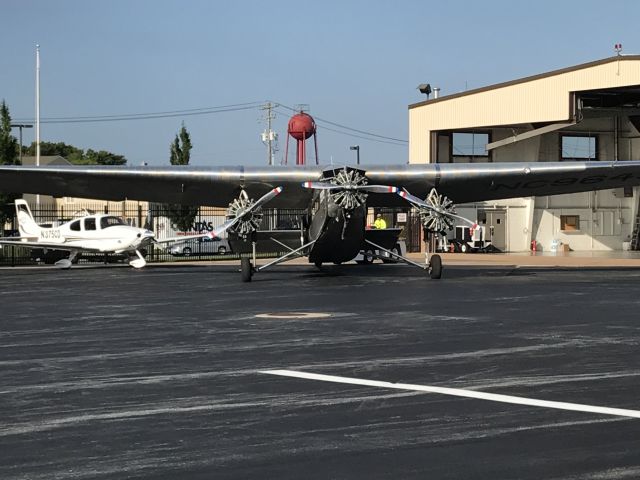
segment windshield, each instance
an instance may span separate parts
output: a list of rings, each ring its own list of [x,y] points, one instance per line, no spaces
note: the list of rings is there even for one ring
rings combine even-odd
[[[113,216],[108,216],[106,217],[102,217],[100,223],[102,229],[104,229],[112,226],[121,225],[125,225],[125,223],[121,218]]]

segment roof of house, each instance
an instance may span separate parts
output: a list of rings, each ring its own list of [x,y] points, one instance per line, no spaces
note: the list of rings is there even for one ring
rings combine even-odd
[[[40,165],[72,165],[64,157],[57,155],[53,155],[49,156],[40,156]],[[25,165],[32,166],[36,165],[36,156],[22,156],[22,164]]]

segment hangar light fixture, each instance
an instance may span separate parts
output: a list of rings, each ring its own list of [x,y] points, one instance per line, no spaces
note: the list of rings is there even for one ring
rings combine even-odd
[[[428,98],[432,91],[431,85],[429,84],[421,84],[417,87],[420,92],[421,93],[427,95],[427,99]]]

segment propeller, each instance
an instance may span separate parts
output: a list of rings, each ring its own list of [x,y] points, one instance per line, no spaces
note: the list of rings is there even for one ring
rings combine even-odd
[[[326,190],[331,192],[331,197],[334,203],[345,210],[350,211],[364,204],[367,198],[368,193],[397,193],[397,187],[382,185],[368,185],[368,179],[359,171],[354,169],[345,168],[339,171],[332,177],[324,181],[311,181],[303,182],[302,187],[317,190]]]
[[[279,186],[271,190],[261,197],[255,202],[248,198],[246,192],[242,190],[240,197],[231,202],[226,215],[230,218],[219,227],[206,235],[213,237],[218,236],[228,229],[232,229],[240,236],[245,238],[259,227],[262,218],[261,207],[283,191],[283,187]]]
[[[208,232],[200,234],[176,237],[158,240],[153,237],[148,238],[150,241],[158,245],[187,240],[206,237],[213,238],[219,237],[227,230],[234,227],[241,227],[235,232],[244,237],[245,237],[259,226],[261,218],[259,211],[263,205],[278,195],[283,191],[283,187],[279,186],[271,190],[254,202],[251,201],[243,189],[240,198],[231,202],[227,215],[229,218],[223,224]]]
[[[455,213],[455,205],[450,199],[443,195],[439,194],[434,187],[431,191],[425,201],[411,194],[405,189],[397,192],[400,196],[418,208],[425,228],[438,232],[442,232],[453,227],[453,219],[457,219],[470,225],[473,231],[478,227],[477,223],[470,220]]]

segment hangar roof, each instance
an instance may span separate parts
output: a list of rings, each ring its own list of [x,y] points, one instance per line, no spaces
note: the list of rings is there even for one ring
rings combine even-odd
[[[578,115],[578,109],[631,107],[636,110],[640,107],[640,55],[618,55],[616,56],[476,89],[432,99],[409,105],[409,118],[410,162],[423,162],[430,157],[431,141],[429,133],[439,131],[465,130],[505,126],[533,125],[537,127],[564,122],[575,122]]]
[[[603,59],[560,69],[548,72],[491,85],[453,94],[430,99],[409,105],[409,109],[420,107],[454,99],[517,85],[557,76],[613,63],[626,62],[630,61],[635,62],[640,62],[640,55],[619,55]],[[640,81],[640,78],[636,77],[634,81]],[[619,69],[615,74],[620,75]]]

